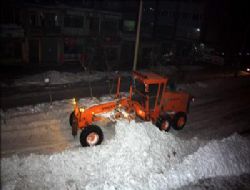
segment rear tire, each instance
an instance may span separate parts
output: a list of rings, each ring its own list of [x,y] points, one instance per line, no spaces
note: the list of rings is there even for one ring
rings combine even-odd
[[[186,113],[182,112],[179,112],[174,115],[172,127],[176,130],[180,130],[183,129],[187,121],[187,117]]]
[[[168,132],[170,130],[171,124],[171,118],[170,116],[166,114],[167,115],[161,116],[159,117],[156,123],[156,126],[162,131]]]
[[[80,142],[83,147],[90,146],[100,145],[102,143],[103,139],[103,133],[100,127],[95,125],[90,125],[86,127],[82,130],[80,137]]]

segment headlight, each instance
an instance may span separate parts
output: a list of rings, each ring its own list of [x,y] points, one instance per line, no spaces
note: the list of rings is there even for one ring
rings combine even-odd
[[[77,104],[76,103],[76,99],[74,97],[72,100],[73,105]]]
[[[129,115],[127,112],[123,112],[124,117],[127,118]]]
[[[138,115],[142,117],[143,118],[145,118],[145,112],[141,110],[139,110],[138,113]]]
[[[245,69],[248,71],[246,72],[250,72],[250,68]]]

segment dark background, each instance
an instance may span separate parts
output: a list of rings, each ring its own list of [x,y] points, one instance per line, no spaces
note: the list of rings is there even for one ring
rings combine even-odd
[[[6,73],[16,75],[25,72],[29,74],[53,69],[70,71],[84,68],[88,70],[132,70],[133,61],[139,1],[77,0],[68,1],[64,0],[25,0],[21,1],[15,0],[3,0],[1,4],[1,53],[0,58],[1,76],[5,77]],[[194,60],[195,50],[201,44],[213,49],[224,58],[224,66],[238,66],[238,64],[249,64],[249,13],[246,1],[212,0],[144,0],[142,17],[138,64],[138,69],[150,67],[159,64],[203,64]],[[169,61],[163,60],[163,55],[171,51],[173,55]],[[125,25],[128,20],[130,25]]]

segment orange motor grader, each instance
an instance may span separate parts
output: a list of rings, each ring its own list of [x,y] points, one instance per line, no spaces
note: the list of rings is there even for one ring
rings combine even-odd
[[[129,95],[122,97],[120,95],[120,77],[118,78],[116,95],[112,101],[96,105],[86,108],[80,108],[77,100],[74,99],[74,110],[70,116],[70,124],[72,127],[72,135],[76,137],[78,129],[82,130],[80,137],[80,142],[82,146],[92,146],[101,144],[103,137],[103,133],[100,127],[94,123],[105,118],[102,114],[109,112],[113,113],[112,117],[116,119],[121,118],[133,119],[138,118],[145,121],[152,121],[160,130],[167,131],[172,127],[177,130],[182,129],[186,123],[187,119],[187,115],[190,99],[189,94],[181,91],[172,91],[168,89],[168,79],[157,74],[146,72],[142,72],[134,71],[132,74],[133,79],[130,85]]]

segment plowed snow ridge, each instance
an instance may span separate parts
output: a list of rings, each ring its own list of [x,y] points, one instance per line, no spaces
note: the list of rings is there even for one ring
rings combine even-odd
[[[240,175],[246,173],[250,173],[250,141],[243,138],[237,135],[221,140],[212,141],[204,145],[199,139],[195,138],[189,141],[183,141],[171,134],[166,134],[158,130],[150,123],[140,123],[121,121],[116,124],[116,134],[114,139],[101,146],[86,148],[78,148],[51,155],[31,155],[23,158],[16,156],[2,159],[2,181],[3,189],[15,189],[15,187],[22,189],[114,189],[170,189],[180,187],[207,177],[225,176]]]

